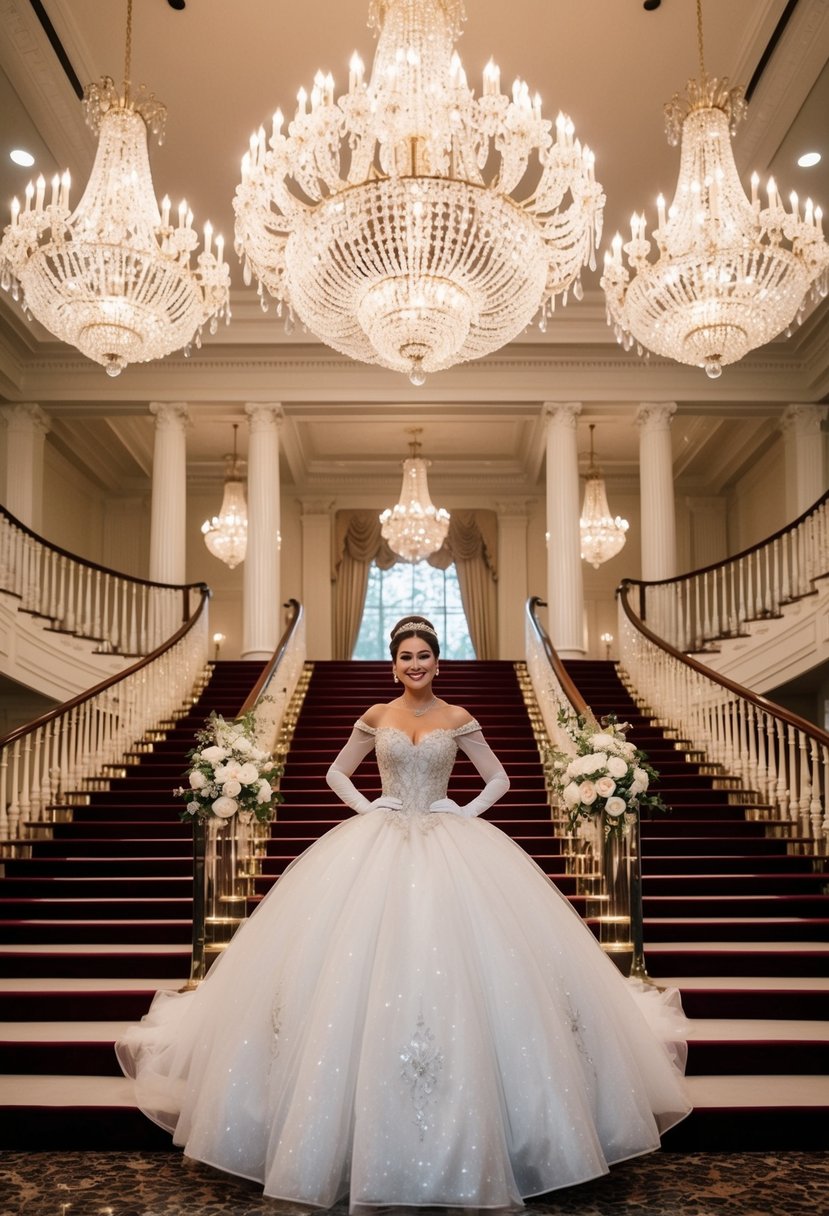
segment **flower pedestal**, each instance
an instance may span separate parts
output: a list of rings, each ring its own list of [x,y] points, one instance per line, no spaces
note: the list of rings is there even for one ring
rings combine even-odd
[[[646,980],[643,949],[641,870],[639,850],[639,820],[636,814],[625,815],[623,824],[603,812],[596,823],[601,833],[598,854],[600,869],[599,889],[587,898],[587,917],[598,922],[598,937],[600,944],[624,975]]]
[[[246,917],[247,899],[253,890],[253,877],[247,872],[251,849],[251,816],[241,812],[227,819],[210,819],[207,824],[205,862],[205,952],[207,969],[216,956],[226,947],[239,925]]]

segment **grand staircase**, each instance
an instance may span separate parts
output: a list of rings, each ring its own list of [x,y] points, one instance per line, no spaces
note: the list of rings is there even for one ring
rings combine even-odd
[[[197,705],[147,751],[130,756],[104,789],[75,795],[71,822],[56,823],[31,845],[31,855],[7,860],[0,886],[0,1062],[0,1137],[7,1148],[144,1148],[169,1146],[169,1139],[134,1110],[130,1083],[118,1075],[111,1044],[128,1021],[141,1017],[158,987],[179,987],[188,974],[190,930],[190,838],[169,791],[179,784],[194,732],[212,707],[232,717],[258,674],[258,665],[219,663]],[[663,773],[662,790],[674,814],[643,825],[647,962],[654,978],[680,987],[687,1012],[695,1021],[688,1064],[695,1114],[668,1135],[667,1145],[679,1148],[814,1148],[825,1141],[829,1105],[826,1026],[818,1022],[829,1013],[827,861],[798,851],[798,841],[733,783],[715,776],[637,713],[611,664],[571,664],[571,673],[598,715],[611,711],[635,724],[635,738]],[[284,795],[249,906],[253,908],[300,852],[346,814],[324,783],[324,773],[363,708],[393,695],[388,663],[316,663],[281,782]],[[438,687],[441,696],[464,705],[477,717],[511,777],[510,793],[486,815],[522,844],[583,915],[586,909],[553,831],[538,752],[512,663],[443,662]],[[464,802],[481,787],[471,764],[460,756],[449,793]],[[372,756],[359,771],[358,784],[369,796],[380,787]]]
[[[661,985],[679,987],[686,1013],[694,1020],[687,1062],[695,1114],[666,1136],[665,1146],[676,1148],[818,1148],[829,1141],[829,860],[811,854],[810,841],[791,834],[792,827],[734,778],[719,773],[698,754],[689,753],[638,710],[611,662],[569,661],[566,669],[597,717],[612,713],[633,726],[628,737],[646,752],[660,775],[659,790],[672,813],[641,823],[644,930],[648,973]]]

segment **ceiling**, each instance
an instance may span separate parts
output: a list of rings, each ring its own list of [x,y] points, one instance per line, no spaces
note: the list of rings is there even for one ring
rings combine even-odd
[[[0,293],[0,401],[38,401],[52,419],[51,440],[95,482],[114,494],[146,485],[153,455],[149,400],[187,400],[194,423],[188,438],[188,471],[195,482],[214,483],[231,440],[230,420],[244,420],[245,401],[281,401],[284,478],[301,493],[358,492],[369,477],[395,482],[411,425],[421,425],[436,484],[451,484],[459,494],[484,480],[504,494],[534,492],[543,470],[543,403],[569,400],[584,402],[579,444],[586,451],[588,422],[597,423],[597,447],[607,474],[634,479],[637,463],[636,405],[643,400],[675,400],[680,408],[673,429],[675,472],[691,492],[720,493],[767,449],[786,402],[826,400],[829,389],[829,307],[824,303],[789,341],[779,340],[710,383],[701,371],[621,352],[607,327],[597,273],[585,273],[585,300],[559,313],[544,335],[533,329],[494,357],[432,377],[418,390],[393,373],[350,363],[302,332],[287,336],[272,313],[265,317],[234,264],[233,322],[189,361],[181,357],[131,368],[115,381],[24,319],[5,293]],[[373,42],[366,24],[367,0],[305,0],[301,6],[266,0],[190,0],[177,12],[164,0],[134,0],[132,82],[145,83],[169,107],[165,143],[150,150],[155,192],[189,200],[198,228],[208,217],[232,245],[232,199],[249,133],[280,107],[290,114],[299,85],[309,87],[317,68],[330,69],[343,92],[353,48],[369,63]],[[698,70],[694,0],[665,0],[650,13],[634,0],[467,0],[468,20],[458,48],[474,88],[490,55],[497,59],[505,86],[518,74],[540,93],[546,117],[567,110],[581,139],[594,149],[607,200],[603,249],[617,227],[627,233],[631,211],[645,209],[653,223],[657,193],[672,194],[679,158],[663,137],[662,106]],[[774,172],[784,198],[792,188],[829,206],[829,0],[709,0],[704,6],[706,68],[744,85],[756,77],[747,121],[737,135],[734,151],[742,174]],[[0,215],[34,172],[71,171],[76,202],[94,156],[94,139],[84,126],[80,103],[30,0],[0,0]],[[80,83],[123,74],[126,0],[42,0],[43,9]],[[36,154],[36,170],[20,170],[7,159],[10,148],[23,145]],[[822,165],[807,171],[796,166],[796,157],[812,148],[823,152]]]

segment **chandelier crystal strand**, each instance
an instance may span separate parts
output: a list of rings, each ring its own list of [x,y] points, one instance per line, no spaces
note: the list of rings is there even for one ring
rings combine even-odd
[[[465,11],[460,0],[372,0],[369,19],[379,36],[369,80],[357,54],[351,60],[348,92],[335,101],[333,77],[318,72],[310,94],[300,89],[296,114],[284,133],[282,112],[277,110],[269,137],[262,126],[251,138],[235,197],[236,245],[248,283],[257,278],[263,309],[269,294],[326,344],[355,359],[407,373],[415,384],[427,374],[493,352],[520,334],[540,308],[543,322],[557,295],[581,294],[579,275],[585,263],[595,268],[594,250],[600,236],[604,195],[594,176],[592,152],[575,138],[572,121],[559,114],[554,134],[524,82],[516,80],[511,100],[500,93],[499,69],[490,62],[484,71],[482,95],[475,99],[454,46]]]
[[[43,176],[27,187],[24,205],[13,199],[11,221],[0,243],[0,284],[18,300],[22,292],[24,309],[56,336],[103,366],[114,377],[129,364],[159,358],[194,342],[199,347],[205,323],[213,334],[222,315],[229,321],[229,269],[223,257],[223,238],[214,239],[210,223],[205,225],[203,249],[192,268],[189,261],[199,242],[186,201],[180,204],[176,224],[168,197],[157,204],[150,170],[147,142],[148,129],[162,142],[167,109],[142,87],[131,97],[130,72],[132,2],[128,1],[124,93],[120,96],[110,76],[86,87],[83,103],[86,122],[99,139],[90,179],[75,212],[69,209],[70,174],[53,177],[48,204]]]
[[[633,214],[628,244],[617,233],[605,258],[601,283],[606,295],[609,322],[625,350],[636,346],[689,365],[704,367],[710,378],[717,378],[724,368],[801,321],[808,303],[826,295],[829,287],[829,247],[823,237],[821,209],[808,200],[801,215],[797,194],[790,195],[790,210],[785,209],[773,178],[769,180],[763,207],[756,173],[752,177],[750,201],[741,186],[730,142],[747,109],[742,90],[706,74],[704,65],[701,0],[696,0],[700,79],[688,81],[686,98],[677,94],[665,108],[667,136],[672,147],[681,142],[679,178],[673,203],[667,211],[661,194],[657,201],[658,225],[653,234],[658,256],[653,263],[644,214]]]
[[[608,504],[605,485],[601,468],[595,463],[593,440],[594,424],[590,424],[590,449],[589,464],[585,479],[585,491],[580,520],[581,558],[590,563],[596,570],[603,563],[618,554],[624,546],[629,525],[628,521],[618,516],[612,518]]]
[[[421,428],[411,428],[410,457],[403,462],[403,476],[399,502],[392,508],[387,508],[380,516],[381,534],[395,554],[414,564],[440,549],[448,532],[450,516],[447,510],[433,506],[429,493],[427,477],[428,462],[417,455],[420,447],[417,437],[421,432]]]
[[[244,560],[246,554],[248,522],[243,476],[241,470],[241,463],[237,457],[237,438],[238,424],[234,424],[233,454],[225,457],[225,475],[223,499],[220,514],[203,523],[201,530],[207,547],[211,554],[233,569]]]

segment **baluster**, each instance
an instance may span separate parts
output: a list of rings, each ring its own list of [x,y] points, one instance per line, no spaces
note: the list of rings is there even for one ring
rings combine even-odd
[[[703,636],[708,640],[714,636],[712,632],[712,623],[711,606],[716,593],[716,578],[715,574],[711,574],[711,588],[709,592],[709,575],[707,572],[703,577],[703,597],[704,609]]]
[[[74,633],[77,627],[78,617],[77,592],[77,570],[74,563],[67,559],[66,570],[66,613],[64,627],[70,632]]]
[[[14,741],[12,752],[12,761],[10,799],[8,811],[8,823],[9,839],[13,840],[25,837],[26,833],[25,827],[21,826],[20,821],[19,787],[20,775],[20,761],[21,743],[18,739]]]
[[[780,614],[781,587],[780,585],[781,573],[781,563],[780,558],[781,542],[779,538],[772,542],[773,563],[773,569],[771,603],[771,610],[774,616]]]
[[[792,599],[790,576],[790,565],[791,533],[786,531],[781,538],[782,556],[781,603],[787,603]]]
[[[136,655],[138,652],[136,609],[136,591],[135,584],[133,584],[130,599],[130,610],[129,641],[129,655]]]
[[[31,813],[30,785],[31,777],[30,771],[31,757],[31,735],[26,735],[21,741],[20,771],[19,792],[18,801],[20,817],[25,826]]]
[[[752,558],[750,552],[745,558],[741,560],[741,566],[744,582],[743,609],[742,623],[750,620],[754,613],[753,581]]]
[[[757,742],[755,730],[755,708],[753,704],[743,702],[746,721],[747,740],[748,744],[747,753],[747,768],[749,787],[759,793]]]
[[[761,619],[764,614],[763,589],[762,566],[762,552],[758,548],[755,552],[754,562],[755,568],[755,605],[754,616]]]
[[[730,630],[731,636],[735,636],[739,631],[739,612],[737,588],[737,572],[738,563],[733,561],[729,564],[730,586]]]
[[[811,739],[811,767],[810,800],[808,810],[812,839],[816,841],[820,840],[822,812],[820,793],[820,770],[819,747],[817,740]]]
[[[8,748],[4,747],[0,750],[0,840],[8,840],[10,836],[7,794]]]
[[[798,809],[801,821],[806,822],[808,818],[811,799],[810,767],[807,746],[807,737],[803,732],[798,730],[797,734],[798,744]]]
[[[798,783],[797,760],[797,741],[794,727],[787,723],[788,757],[789,818],[793,821],[797,821],[798,807]]]
[[[34,823],[42,819],[41,784],[40,776],[42,759],[42,728],[38,728],[27,737],[31,739],[30,750],[30,767],[31,773],[29,797],[31,818]]]
[[[114,641],[114,610],[112,621],[110,617],[111,606],[110,601],[110,593],[112,586],[112,580],[110,574],[103,574],[103,583],[102,624],[101,632],[103,649],[110,653],[116,649]]]
[[[88,567],[79,565],[79,580],[83,585],[83,594],[84,604],[82,633],[87,638],[91,638],[93,634],[92,586],[93,578],[93,571]]]
[[[760,710],[754,710],[754,725],[757,753],[757,772],[759,793],[766,803],[770,802],[768,783],[768,764],[766,750],[766,714]]]

